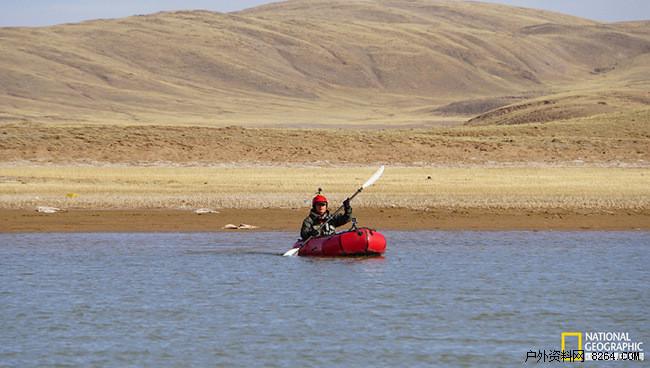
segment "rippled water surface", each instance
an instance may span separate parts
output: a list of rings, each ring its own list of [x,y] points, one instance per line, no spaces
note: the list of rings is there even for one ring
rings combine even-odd
[[[524,366],[528,351],[559,349],[562,331],[622,331],[650,346],[650,268],[648,232],[436,232],[384,232],[389,245],[385,257],[372,259],[324,259],[281,256],[295,240],[294,233],[90,234],[0,234],[0,367],[215,367],[294,366],[299,367]]]

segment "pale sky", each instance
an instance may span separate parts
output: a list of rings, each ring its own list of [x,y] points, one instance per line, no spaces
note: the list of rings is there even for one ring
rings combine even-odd
[[[0,0],[0,27],[7,26],[41,26],[77,22],[93,19],[104,18],[119,18],[139,14],[148,14],[161,11],[195,9],[202,9],[223,12],[228,12],[245,9],[272,2],[268,0]],[[492,0],[484,2],[490,2],[555,11],[600,21],[610,22],[640,20],[650,20],[650,0]]]

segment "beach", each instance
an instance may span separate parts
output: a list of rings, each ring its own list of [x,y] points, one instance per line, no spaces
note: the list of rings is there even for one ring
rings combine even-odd
[[[97,232],[191,232],[294,231],[298,234],[300,226],[309,210],[302,209],[224,209],[215,213],[199,215],[190,210],[145,209],[119,210],[93,210],[83,209],[47,214],[31,210],[0,210],[1,233]],[[486,231],[495,230],[540,231],[544,230],[561,231],[584,230],[597,231],[650,230],[650,216],[647,212],[626,210],[602,211],[537,210],[531,211],[511,210],[459,209],[417,210],[394,208],[387,209],[357,208],[352,212],[360,227],[367,227],[382,230],[469,230]],[[224,229],[227,224],[238,226],[244,224],[254,226],[254,229]],[[347,230],[348,224],[338,230]]]

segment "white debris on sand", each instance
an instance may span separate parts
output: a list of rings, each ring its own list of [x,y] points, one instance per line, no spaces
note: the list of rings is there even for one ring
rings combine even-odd
[[[244,229],[242,230],[251,229],[255,229],[259,227],[251,225],[245,224],[240,224],[239,226],[232,224],[227,224],[222,228],[227,229]]]
[[[201,208],[196,210],[193,212],[200,215],[205,214],[217,214],[220,212],[215,210],[205,208]]]
[[[240,224],[238,228],[241,229],[254,229],[259,227],[251,225],[245,224]]]
[[[67,212],[66,210],[58,209],[60,208],[51,207],[39,206],[36,211],[40,213],[48,213]]]

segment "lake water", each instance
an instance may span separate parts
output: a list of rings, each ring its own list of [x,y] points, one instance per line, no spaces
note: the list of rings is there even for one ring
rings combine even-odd
[[[5,367],[375,367],[483,366],[494,367],[534,365],[529,352],[560,350],[561,332],[626,331],[631,340],[650,345],[650,268],[648,232],[429,232],[384,232],[389,245],[383,259],[325,259],[279,256],[292,246],[295,233],[81,234],[0,234],[0,366]],[[629,366],[647,366],[647,359]]]

